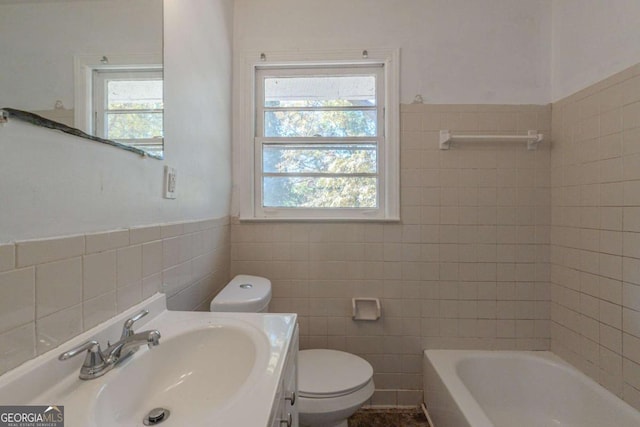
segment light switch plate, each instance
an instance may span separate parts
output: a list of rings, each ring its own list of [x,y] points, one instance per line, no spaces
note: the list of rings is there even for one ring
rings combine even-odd
[[[164,198],[171,199],[176,199],[177,169],[165,165],[164,168]]]

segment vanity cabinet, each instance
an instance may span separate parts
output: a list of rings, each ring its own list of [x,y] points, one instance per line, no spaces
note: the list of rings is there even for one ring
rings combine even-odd
[[[299,427],[298,416],[298,405],[297,368],[297,360],[299,344],[297,325],[288,350],[283,373],[272,409],[272,421],[269,427]]]

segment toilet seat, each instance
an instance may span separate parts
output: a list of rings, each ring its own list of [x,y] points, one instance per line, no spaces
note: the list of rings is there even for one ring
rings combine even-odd
[[[314,349],[300,351],[298,357],[299,376],[298,381],[299,396],[309,398],[331,398],[343,396],[356,392],[370,383],[373,375],[373,369],[367,361],[355,355],[337,350]]]

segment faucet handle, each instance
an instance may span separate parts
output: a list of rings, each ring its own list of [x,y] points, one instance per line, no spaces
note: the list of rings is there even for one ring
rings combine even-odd
[[[88,341],[75,347],[70,350],[59,355],[58,360],[63,361],[69,359],[87,350],[90,353],[101,353],[100,345],[97,341],[93,340],[92,341]]]
[[[86,356],[81,369],[80,374],[80,379],[92,379],[105,373],[108,369],[99,343],[95,339],[84,343],[70,350],[59,355],[58,359],[61,361],[67,360],[86,351]]]
[[[139,320],[143,317],[149,314],[149,311],[145,309],[140,312],[134,316],[126,320],[123,327],[121,338],[122,339],[132,336],[134,333],[132,328],[134,323]]]

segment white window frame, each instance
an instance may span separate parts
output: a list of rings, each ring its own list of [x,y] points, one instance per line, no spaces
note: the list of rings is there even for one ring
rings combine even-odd
[[[238,109],[240,116],[235,119],[234,157],[236,166],[234,176],[237,183],[236,197],[239,203],[240,220],[256,221],[399,221],[399,215],[399,53],[399,49],[368,49],[367,56],[360,50],[319,51],[313,52],[259,52],[247,54],[241,67],[240,93]],[[377,115],[384,122],[377,125],[383,131],[375,139],[378,144],[378,208],[266,208],[262,206],[262,144],[264,140],[257,130],[262,121],[257,119],[256,97],[259,89],[256,76],[270,69],[278,70],[287,68],[311,70],[325,68],[343,69],[355,68],[364,66],[381,66],[383,79],[377,79],[377,89],[384,88],[377,104],[382,114]]]
[[[161,68],[151,68],[145,67],[143,68],[110,69],[98,68],[93,70],[93,103],[92,107],[93,113],[93,121],[92,126],[94,130],[94,134],[99,137],[117,141],[140,149],[162,147],[163,143],[163,138],[117,139],[113,138],[107,138],[106,131],[106,119],[107,113],[115,111],[107,109],[107,82],[115,80],[141,80],[146,81],[163,79],[163,73]],[[119,110],[122,111],[130,111],[134,113],[153,112],[161,112],[164,110]]]
[[[94,136],[95,134],[92,115],[93,107],[92,103],[93,97],[92,83],[94,70],[103,69],[163,69],[163,62],[162,53],[156,54],[117,54],[95,55],[78,55],[74,56],[74,127]]]

